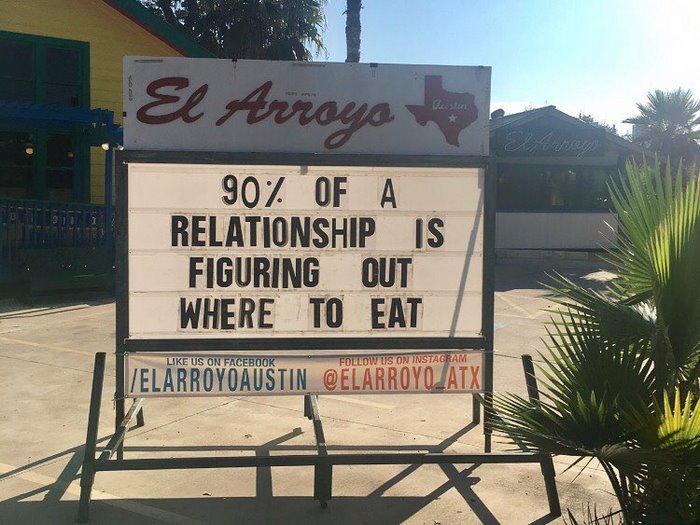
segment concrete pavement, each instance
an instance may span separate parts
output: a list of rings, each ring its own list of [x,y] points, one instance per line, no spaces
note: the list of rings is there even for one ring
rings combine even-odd
[[[346,524],[558,523],[549,516],[543,482],[538,465],[427,466],[353,466],[333,468],[333,498],[325,511],[312,499],[313,473],[312,467],[287,467],[148,472],[97,473],[90,523],[311,523]],[[0,316],[0,523],[72,523],[75,518],[94,352],[114,352],[114,304],[109,297],[29,306],[4,301]],[[303,417],[302,397],[233,397],[208,399],[149,400],[145,406],[146,425],[128,433],[126,457],[238,454],[314,453],[312,423]],[[412,396],[322,396],[320,407],[330,451],[399,449],[405,447],[437,448],[458,452],[478,452],[483,445],[482,427],[470,425],[471,399],[466,395]],[[525,394],[520,355],[542,350],[548,291],[537,283],[545,279],[544,265],[532,262],[497,266],[495,389]],[[603,510],[615,505],[605,474],[596,468],[566,470],[571,458],[555,458],[562,507],[578,513],[588,502]],[[109,355],[99,436],[103,446],[113,424],[114,361]],[[558,271],[596,286],[609,277],[598,263],[558,263]],[[496,440],[495,449],[505,450],[509,446]]]

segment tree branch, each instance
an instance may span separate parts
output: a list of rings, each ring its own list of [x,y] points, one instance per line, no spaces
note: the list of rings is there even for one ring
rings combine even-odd
[[[180,26],[180,24],[176,17],[170,0],[157,0],[157,5],[163,13],[165,20],[172,25]]]
[[[186,0],[187,15],[184,21],[184,25],[187,29],[194,30],[196,20],[199,19],[199,12],[200,8],[198,0]]]

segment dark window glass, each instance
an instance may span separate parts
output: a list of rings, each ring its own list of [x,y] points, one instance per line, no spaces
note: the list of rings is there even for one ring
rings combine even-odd
[[[33,46],[29,43],[0,40],[0,100],[8,100],[22,102],[34,102],[35,95]]]
[[[33,77],[33,46],[29,43],[0,40],[0,76],[18,79],[31,80]]]
[[[80,106],[82,102],[81,97],[82,79],[80,63],[80,55],[76,49],[57,47],[46,47],[46,76],[45,103],[69,106]]]
[[[47,150],[47,186],[50,200],[71,201],[73,196],[74,166],[74,159],[73,142],[70,135],[56,134],[48,135]]]
[[[34,81],[20,81],[0,78],[0,100],[5,100],[19,102],[34,103]]]
[[[6,132],[0,131],[0,197],[19,198],[26,198],[31,196],[32,186],[33,162],[35,152],[33,140],[31,134],[22,132]]]
[[[615,172],[614,168],[503,165],[499,167],[498,184],[498,209],[504,210],[561,211],[586,210],[607,211],[611,208],[607,186]]]
[[[79,84],[81,80],[80,56],[77,50],[73,49],[56,47],[46,47],[47,78],[49,82],[73,84]]]
[[[81,87],[78,85],[73,85],[55,84],[47,83],[46,87],[45,102],[47,104],[54,104],[73,107],[80,106],[81,92]]]

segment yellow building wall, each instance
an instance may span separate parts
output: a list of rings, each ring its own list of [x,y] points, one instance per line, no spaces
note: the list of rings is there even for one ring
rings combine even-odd
[[[0,0],[0,30],[19,33],[89,42],[90,78],[90,108],[108,109],[114,112],[115,122],[122,123],[122,57],[129,55],[162,56],[181,56],[183,55],[101,0]],[[91,148],[91,177],[90,186],[91,202],[104,203],[104,151],[100,148]]]

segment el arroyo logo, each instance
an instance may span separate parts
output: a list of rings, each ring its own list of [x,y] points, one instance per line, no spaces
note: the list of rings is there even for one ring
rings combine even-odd
[[[475,97],[469,93],[458,93],[445,90],[442,86],[442,76],[436,75],[425,75],[424,105],[406,105],[407,109],[413,114],[418,124],[425,126],[430,120],[436,124],[444,136],[447,143],[459,147],[458,137],[461,131],[477,120],[478,116],[478,111],[474,101]]]
[[[380,127],[395,120],[389,102],[379,102],[373,105],[353,101],[342,104],[331,99],[317,105],[314,101],[303,99],[293,101],[272,99],[273,81],[268,80],[242,98],[229,101],[225,106],[225,111],[215,122],[216,127],[225,126],[233,117],[244,118],[247,125],[255,125],[264,121],[271,121],[278,125],[294,122],[301,126],[315,125],[322,127],[335,125],[336,129],[327,136],[323,144],[326,149],[338,149],[345,145],[353,135],[365,126]],[[444,90],[442,86],[442,75],[426,75],[424,81],[424,105],[405,105],[419,124],[424,127],[429,121],[435,122],[449,144],[459,147],[458,135],[462,130],[477,120],[478,114],[473,95],[469,93],[457,93]],[[176,93],[190,86],[190,79],[183,77],[163,77],[150,82],[145,90],[150,101],[137,109],[136,120],[148,125],[159,125],[180,121],[184,124],[191,124],[201,119],[205,114],[199,105],[207,96],[209,85],[204,83],[187,96]]]

